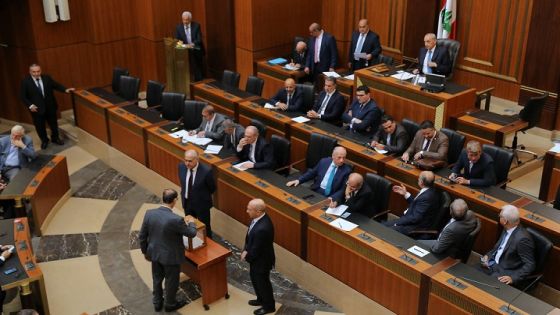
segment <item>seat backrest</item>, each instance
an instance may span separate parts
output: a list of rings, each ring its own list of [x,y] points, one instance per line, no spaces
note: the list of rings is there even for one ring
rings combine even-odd
[[[453,130],[445,128],[441,128],[440,131],[444,133],[448,137],[449,141],[449,146],[447,160],[449,164],[455,163],[459,157],[462,151],[465,141],[465,136]]]
[[[474,230],[469,233],[464,240],[459,252],[460,257],[454,257],[462,260],[460,261],[466,264],[468,260],[477,237],[481,229],[481,224],[480,220],[477,216],[476,219],[476,224]]]
[[[450,194],[445,191],[440,191],[439,206],[438,213],[434,217],[434,222],[430,229],[441,231],[445,225],[449,220],[450,216],[449,209],[451,201]]]
[[[390,181],[383,177],[373,173],[366,173],[365,178],[365,182],[370,188],[372,192],[371,204],[370,209],[367,216],[372,217],[376,214],[388,210],[389,198],[388,197],[391,193],[391,187],[392,185]]]
[[[293,51],[295,51],[295,49],[297,45],[298,42],[302,41],[306,43],[307,45],[307,39],[303,37],[299,36],[295,36],[294,39],[292,50]]]
[[[258,77],[253,76],[249,76],[247,80],[246,85],[245,91],[255,95],[261,96],[264,85],[264,80]]]
[[[282,168],[290,164],[291,142],[283,137],[276,135],[271,135],[271,143],[273,150],[276,162],[276,168]],[[286,169],[286,174],[289,174],[289,169]]]
[[[237,88],[239,87],[240,75],[239,73],[228,70],[224,70],[223,73],[222,79],[221,81],[224,86],[228,87]]]
[[[312,109],[315,99],[314,87],[313,85],[305,84],[296,84],[296,88],[301,90],[303,94],[303,106],[305,111]]]
[[[202,111],[208,104],[205,102],[190,100],[185,100],[184,102],[183,121],[185,130],[192,130],[198,128],[202,122]]]
[[[266,137],[266,133],[267,129],[266,125],[264,123],[257,119],[251,119],[250,125],[254,126],[258,129],[260,137]]]
[[[484,144],[482,147],[483,152],[489,154],[492,158],[494,162],[494,166],[496,178],[496,183],[502,183],[507,181],[509,173],[514,156],[513,152],[509,150],[503,148],[488,144]]]
[[[556,196],[554,201],[553,206],[555,209],[560,210],[560,184],[557,189],[557,191]]]
[[[119,90],[118,95],[119,95],[126,100],[130,101],[137,100],[140,86],[140,79],[135,77],[127,76],[120,76]]]
[[[420,128],[419,124],[412,120],[405,118],[403,120],[402,118],[401,124],[404,128],[408,134],[411,142]]]
[[[162,99],[162,94],[165,88],[165,84],[156,81],[150,80],[149,79],[147,83],[146,98],[147,106],[150,107],[154,106],[161,105]]]
[[[125,68],[115,67],[114,69],[113,67],[112,81],[112,85],[111,83],[113,93],[117,94],[119,90],[120,81],[120,77],[124,75],[127,76],[129,75],[129,71]]]
[[[306,160],[306,166],[308,169],[313,167],[318,163],[320,159],[331,156],[333,150],[337,144],[337,140],[328,136],[322,135],[323,134],[312,133],[310,137],[309,144],[307,149]]]
[[[461,46],[460,42],[452,39],[443,39],[439,38],[441,39],[437,39],[437,45],[440,46],[446,47],[451,61],[451,70],[449,74],[447,76],[448,79],[451,79],[453,74],[453,70],[454,70],[459,52]]]
[[[378,57],[377,63],[380,64],[382,63],[388,66],[392,66],[394,61],[392,57],[387,55],[379,54]]]
[[[533,273],[542,273],[545,263],[552,247],[552,242],[547,238],[532,228],[528,227],[526,229],[533,239],[534,243],[535,253],[535,263],[536,261],[535,269]]]
[[[162,95],[161,109],[162,117],[167,120],[176,121],[180,119],[183,115],[184,107],[185,94],[179,93],[168,92],[164,92]]]
[[[537,125],[540,120],[542,110],[545,104],[547,96],[550,95],[546,91],[542,96],[531,97],[527,102],[524,107],[519,114],[519,118],[524,121],[528,122],[528,127],[524,128],[524,130],[531,128]]]

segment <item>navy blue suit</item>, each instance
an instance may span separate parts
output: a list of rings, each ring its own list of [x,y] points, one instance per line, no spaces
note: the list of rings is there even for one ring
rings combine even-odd
[[[254,169],[273,169],[275,164],[272,146],[262,137],[259,137],[256,142],[255,153],[255,158]],[[235,153],[241,162],[249,161],[250,149],[251,145],[246,144],[241,151]]]
[[[472,170],[469,171],[469,162],[466,150],[464,148],[457,162],[452,168],[452,172],[471,181],[469,186],[474,187],[487,187],[496,184],[496,177],[492,157],[486,153],[482,152],[480,159],[472,165]],[[463,174],[461,175],[461,170],[463,170]]]
[[[331,191],[329,195],[326,195],[324,190],[320,186],[320,185],[328,170],[332,162],[332,157],[325,157],[320,160],[315,167],[306,171],[298,180],[300,184],[308,181],[312,179],[314,180],[313,184],[311,185],[311,189],[315,191],[319,192],[328,197],[332,196],[338,193],[342,190],[343,194],[345,189],[345,184],[352,169],[348,164],[344,164],[338,168],[334,176],[331,188]]]
[[[320,50],[319,55],[319,62],[317,63],[314,62],[316,37],[311,37],[309,41],[308,51],[307,58],[306,67],[310,68],[310,73],[314,82],[317,76],[317,75],[321,73],[329,70],[329,68],[335,68],[336,66],[338,57],[337,52],[336,41],[334,37],[330,34],[326,32],[323,32]]]
[[[439,198],[438,194],[434,188],[429,188],[416,198],[411,195],[407,200],[409,205],[408,210],[403,216],[396,220],[386,222],[387,225],[403,234],[407,235],[411,232],[417,229],[422,229],[429,228],[435,219],[439,205]]]
[[[353,124],[351,129],[360,133],[370,135],[377,131],[381,122],[382,111],[381,110],[373,99],[366,103],[360,108],[361,106],[357,99],[353,101],[350,109],[352,116],[347,112],[343,114],[342,118],[344,123],[351,124],[352,118],[356,118],[362,120],[362,122],[358,124]]]
[[[287,111],[294,112],[298,111],[301,112],[304,110],[306,104],[303,104],[303,94],[301,90],[296,87],[290,99],[290,104],[289,102]],[[286,88],[282,88],[273,96],[271,100],[271,104],[274,105],[278,102],[285,103],[287,102],[287,93],[285,89]]]
[[[375,32],[369,31],[366,35],[362,48],[360,52],[373,55],[371,60],[369,60],[360,58],[359,60],[355,60],[354,55],[355,50],[358,43],[358,40],[361,33],[356,31],[352,35],[351,45],[349,51],[349,58],[348,62],[352,64],[351,70],[353,71],[361,69],[371,65],[375,64],[382,49],[380,42],[379,37]],[[366,62],[369,64],[366,66]]]
[[[207,236],[211,237],[212,233],[210,221],[210,210],[213,205],[212,200],[212,195],[216,189],[212,168],[199,162],[192,185],[192,191],[191,198],[187,199],[185,195],[186,190],[187,166],[183,163],[179,163],[178,168],[178,172],[181,188],[181,202],[186,215],[191,215],[198,219],[206,225]]]
[[[327,103],[326,108],[324,112],[320,119],[324,121],[329,122],[336,125],[340,125],[342,117],[345,107],[345,100],[343,96],[336,90],[330,98]],[[322,91],[319,95],[318,99],[314,105],[313,110],[319,114],[319,111],[324,100],[327,95],[326,91]]]
[[[200,25],[199,23],[190,21],[191,40],[195,47],[189,54],[190,63],[195,79],[195,81],[199,81],[203,79],[203,73],[202,69],[203,65],[203,61],[202,59],[205,53],[205,49],[202,40],[202,35]],[[182,23],[176,26],[175,37],[180,40],[187,45],[187,35],[183,24]]]
[[[436,63],[438,67],[432,68],[432,72],[435,74],[443,75],[447,76],[451,71],[452,66],[448,51],[444,46],[436,46],[432,55],[431,61]],[[427,50],[424,46],[420,50],[418,60],[418,68],[421,73],[423,73],[423,68],[424,60],[426,56]]]

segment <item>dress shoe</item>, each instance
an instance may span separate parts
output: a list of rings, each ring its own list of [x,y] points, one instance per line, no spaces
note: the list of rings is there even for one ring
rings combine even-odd
[[[275,309],[268,309],[268,310],[264,308],[260,308],[254,311],[254,313],[255,315],[259,315],[268,314],[272,313],[276,311]]]
[[[163,308],[163,303],[157,303],[159,304],[154,304],[154,308],[155,312],[161,312]]]
[[[44,142],[42,142],[41,145],[41,149],[46,149],[48,146],[48,141]]]
[[[261,302],[255,299],[253,300],[249,300],[248,303],[249,305],[254,306],[261,306],[262,304]]]
[[[60,139],[53,139],[52,142],[58,145],[64,145],[64,141]]]
[[[178,301],[173,305],[169,305],[171,306],[166,305],[165,308],[165,312],[171,312],[179,309],[186,305],[188,303],[185,301]],[[265,314],[267,313],[262,313]]]

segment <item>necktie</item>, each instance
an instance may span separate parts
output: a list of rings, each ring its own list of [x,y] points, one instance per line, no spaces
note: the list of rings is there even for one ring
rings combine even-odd
[[[188,26],[186,26],[185,29],[187,41],[188,44],[192,44],[192,40],[191,36],[190,25]]]
[[[231,136],[231,139],[232,147],[235,147],[236,145],[235,130],[234,131]]]
[[[425,145],[423,149],[423,151],[428,151],[431,143],[432,139],[428,139],[430,140],[427,140]]]
[[[430,62],[431,62],[432,54],[432,50],[429,50],[428,53],[427,59],[427,63]],[[427,72],[425,72],[431,74],[432,72],[432,68],[427,65],[426,64]]]
[[[211,122],[213,121],[207,121],[207,123],[205,127],[205,131],[204,129],[205,132],[211,131]]]
[[[251,222],[250,226],[248,230],[248,233],[246,234],[249,234],[257,221],[256,221],[254,218]]]
[[[188,182],[187,187],[187,199],[189,199],[190,200],[192,196],[192,190],[193,182],[194,172],[193,170],[189,170]]]
[[[360,34],[358,41],[356,46],[355,53],[361,53],[365,37],[365,35],[364,34]],[[355,57],[355,60],[359,60],[359,58],[357,57]]]
[[[291,98],[291,94],[287,94],[287,98],[286,105],[289,105],[290,103]]]
[[[472,163],[474,162],[469,162],[469,176],[472,171],[472,168],[474,164]]]
[[[326,109],[326,107],[330,98],[330,95],[328,94],[327,93],[323,101],[319,110],[319,114],[323,114]]]
[[[504,242],[506,238],[507,233],[508,232],[504,230],[500,238],[499,243],[500,244],[498,248],[489,261],[488,265],[491,266],[491,265],[499,263],[499,259],[500,259],[503,252],[503,249],[505,246]]]
[[[325,190],[325,195],[330,195],[332,187],[332,185],[337,168],[336,166],[332,166],[333,168],[329,176]]]
[[[256,141],[255,143],[251,144],[250,153],[249,160],[250,158],[251,162],[255,163],[256,162],[255,159],[255,153]]]
[[[319,37],[316,37],[315,40],[314,57],[314,62],[317,63],[320,61],[319,58]]]
[[[41,92],[41,93],[43,96],[44,98],[44,92],[43,87],[41,81],[41,79],[39,78],[36,79],[37,86]]]

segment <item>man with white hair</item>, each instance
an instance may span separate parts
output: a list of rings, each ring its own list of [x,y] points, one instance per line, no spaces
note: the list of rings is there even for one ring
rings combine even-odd
[[[499,218],[499,222],[503,227],[503,231],[499,239],[494,248],[481,258],[481,266],[483,271],[490,275],[498,277],[498,280],[507,284],[514,284],[524,279],[534,271],[536,264],[534,254],[535,250],[533,240],[526,230],[520,224],[518,208],[512,205],[506,205],[502,207]]]
[[[418,67],[414,71],[414,73],[433,74],[445,75],[446,76],[451,73],[452,67],[450,56],[446,47],[437,45],[437,40],[436,35],[432,33],[429,33],[424,36],[424,46],[420,50],[418,58]]]
[[[28,163],[32,161],[36,156],[31,137],[25,135],[25,129],[20,125],[16,125],[12,127],[10,136],[6,136],[0,139],[0,172],[3,178],[5,178],[9,181],[14,178],[21,168],[26,167]]]
[[[186,11],[182,13],[182,23],[176,26],[175,38],[182,41],[190,49],[189,57],[189,61],[195,81],[199,81],[203,79],[203,57],[205,53],[200,25],[199,23],[192,21],[192,12]]]
[[[239,142],[236,148],[236,154],[242,164],[243,163],[245,168],[264,169],[273,169],[275,164],[272,146],[268,143],[264,137],[259,134],[259,130],[254,126],[250,125],[245,130],[244,137]]]

